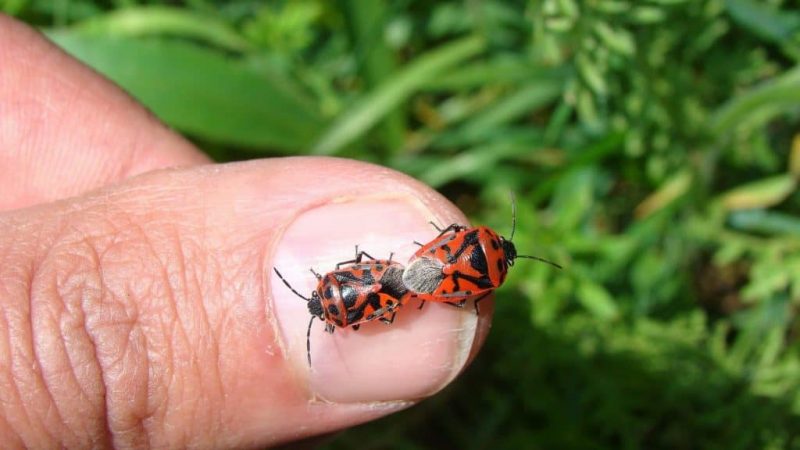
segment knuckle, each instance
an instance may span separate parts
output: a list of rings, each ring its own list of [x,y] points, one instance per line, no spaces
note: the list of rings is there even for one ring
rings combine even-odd
[[[202,253],[202,243],[188,237],[176,224],[149,216],[107,211],[89,236],[78,233],[96,255],[95,259],[100,275],[100,294],[97,305],[85,304],[83,310],[93,321],[89,327],[94,336],[105,385],[108,423],[116,445],[180,446],[198,436],[213,432],[215,424],[209,403],[217,400],[209,387],[215,384],[214,362],[217,355],[214,338],[203,301],[204,292],[199,285],[203,267],[197,261]]]
[[[17,402],[35,406],[24,415],[41,423],[41,430],[52,430],[55,442],[68,447],[143,446],[183,446],[201,437],[213,438],[220,422],[211,406],[224,400],[218,368],[219,348],[204,302],[200,279],[208,279],[204,266],[191,260],[202,251],[202,244],[182,236],[175,227],[165,223],[149,224],[143,217],[106,209],[93,215],[84,210],[76,220],[64,219],[33,260],[16,293],[26,299],[20,304],[22,317],[27,303],[29,323],[16,326],[29,351],[18,356],[19,366],[31,368],[15,377],[34,385],[19,386],[19,390],[40,395],[36,402]]]

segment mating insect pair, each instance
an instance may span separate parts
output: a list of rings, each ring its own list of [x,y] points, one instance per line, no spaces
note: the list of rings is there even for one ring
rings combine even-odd
[[[517,258],[535,259],[562,268],[557,264],[535,256],[518,255],[512,241],[515,229],[516,211],[512,201],[512,231],[510,239],[506,239],[487,227],[482,226],[471,228],[456,223],[441,229],[432,224],[439,232],[438,236],[415,252],[405,267],[391,259],[379,260],[364,252],[359,252],[357,246],[355,259],[337,264],[336,269],[323,276],[311,270],[319,281],[310,298],[300,295],[275,268],[276,273],[291,291],[306,301],[311,315],[307,332],[307,352],[309,365],[311,364],[310,347],[310,332],[315,317],[325,322],[325,330],[331,334],[336,328],[352,326],[355,330],[363,323],[374,320],[392,324],[398,308],[411,299],[421,299],[420,309],[426,301],[442,302],[461,307],[474,298],[475,312],[479,312],[477,304],[504,282],[508,269]]]

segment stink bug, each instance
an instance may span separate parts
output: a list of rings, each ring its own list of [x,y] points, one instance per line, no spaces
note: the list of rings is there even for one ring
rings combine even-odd
[[[560,269],[560,265],[536,256],[518,254],[512,240],[515,232],[516,216],[516,206],[512,196],[512,225],[511,238],[506,239],[488,227],[480,226],[472,228],[457,224],[452,224],[443,229],[430,222],[440,232],[436,238],[424,245],[417,243],[422,247],[411,257],[403,275],[403,282],[407,289],[412,292],[412,297],[422,300],[420,308],[428,301],[444,302],[463,307],[467,300],[475,298],[475,309],[478,314],[478,303],[504,282],[509,267],[513,265],[517,258],[535,259],[552,265]]]
[[[325,324],[325,331],[332,334],[336,327],[344,328],[350,326],[356,331],[362,323],[377,319],[388,324],[393,322],[397,310],[409,296],[407,289],[402,284],[403,265],[391,260],[379,260],[356,248],[356,255],[355,259],[338,263],[335,270],[328,273],[323,276],[311,269],[318,281],[317,287],[311,294],[310,298],[302,295],[294,289],[275,267],[274,272],[294,294],[306,301],[311,316],[307,331],[307,354],[309,366],[311,365],[310,334],[314,319],[322,320]],[[365,256],[369,261],[363,261]]]

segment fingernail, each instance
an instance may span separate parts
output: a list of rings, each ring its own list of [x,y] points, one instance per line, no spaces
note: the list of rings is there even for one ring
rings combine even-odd
[[[310,395],[331,402],[346,403],[413,400],[423,398],[436,392],[453,379],[465,364],[476,335],[477,317],[469,310],[434,304],[418,310],[416,301],[399,309],[394,322],[388,325],[378,322],[364,323],[359,330],[338,327],[333,334],[325,333],[323,323],[315,319],[311,332],[311,368],[307,364],[306,333],[310,317],[306,302],[292,293],[273,272],[271,282],[273,307],[282,336],[282,344],[289,363],[297,370],[306,371]],[[337,262],[353,259],[356,245],[376,258],[387,258],[394,252],[393,260],[405,264],[418,247],[413,242],[430,240],[437,234],[428,221],[442,220],[413,198],[394,199],[360,199],[337,203],[329,203],[306,211],[287,227],[274,255],[273,264],[297,291],[308,297],[318,283],[309,268],[323,274],[334,269]]]

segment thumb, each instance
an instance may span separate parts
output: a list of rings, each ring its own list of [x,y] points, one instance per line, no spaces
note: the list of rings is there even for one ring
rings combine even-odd
[[[317,321],[311,333],[312,368],[306,362],[307,307],[273,275],[275,265],[298,291],[309,294],[317,281],[307,269],[328,272],[340,261],[352,259],[355,244],[377,257],[406,261],[416,248],[412,241],[428,241],[436,234],[427,221],[442,223],[465,220],[452,205],[430,189],[403,175],[372,165],[330,158],[286,158],[149,173],[86,196],[0,215],[0,440],[25,447],[175,447],[196,446],[221,448],[271,445],[335,430],[394,412],[438,391],[460,372],[488,329],[487,307],[478,319],[471,310],[431,304],[421,311],[411,304],[400,310],[392,326],[369,322],[358,331],[340,328],[330,336]]]

